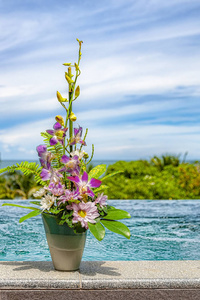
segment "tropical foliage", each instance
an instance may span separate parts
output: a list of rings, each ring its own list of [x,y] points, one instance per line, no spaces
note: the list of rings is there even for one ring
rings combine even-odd
[[[33,194],[39,190],[41,186],[36,182],[33,175],[29,174],[25,176],[19,171],[14,171],[11,173],[7,173],[3,175],[0,176],[0,199],[16,199],[14,198],[28,199],[33,198]]]
[[[199,163],[191,164],[177,161],[177,157],[171,157],[171,159],[163,159],[162,157],[155,159],[155,157],[149,161],[143,160],[127,162],[125,161],[119,161],[114,164],[109,166],[107,170],[107,175],[118,170],[123,170],[124,172],[115,177],[109,178],[103,182],[108,186],[107,193],[109,199],[196,199],[200,198],[200,167]]]

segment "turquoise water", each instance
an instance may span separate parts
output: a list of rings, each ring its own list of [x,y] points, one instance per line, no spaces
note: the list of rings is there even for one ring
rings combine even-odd
[[[109,204],[116,206],[118,208],[125,209],[130,212],[133,218],[123,221],[129,226],[132,235],[130,241],[123,237],[107,231],[105,239],[99,243],[89,232],[83,257],[83,260],[181,260],[200,260],[200,200],[110,200]],[[42,223],[41,216],[36,217],[19,224],[18,221],[21,216],[26,214],[28,210],[11,207],[0,207],[0,261],[46,261],[51,260]],[[27,201],[18,201],[14,200],[20,204],[27,204]],[[13,201],[3,200],[0,204]]]

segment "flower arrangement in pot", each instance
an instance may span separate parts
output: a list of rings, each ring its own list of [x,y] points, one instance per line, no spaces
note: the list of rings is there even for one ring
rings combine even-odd
[[[44,139],[44,145],[39,145],[36,149],[40,160],[41,166],[34,163],[23,162],[0,170],[0,173],[20,170],[25,174],[34,174],[36,182],[42,185],[42,188],[34,194],[34,198],[41,198],[41,201],[29,201],[36,206],[24,206],[8,203],[2,204],[30,209],[31,212],[19,219],[22,222],[29,218],[42,214],[43,221],[47,239],[52,259],[55,269],[68,271],[78,269],[81,261],[86,238],[87,230],[91,232],[97,240],[101,241],[105,235],[105,228],[130,239],[130,232],[126,225],[117,220],[126,218],[130,218],[130,214],[123,210],[117,209],[107,204],[107,197],[104,193],[107,187],[104,182],[108,177],[116,175],[119,171],[102,177],[106,170],[106,164],[99,165],[95,167],[87,173],[87,165],[91,162],[94,152],[93,144],[91,157],[84,151],[86,144],[86,138],[88,130],[86,129],[84,136],[82,127],[73,125],[77,118],[72,110],[73,102],[80,96],[80,88],[77,84],[77,80],[81,72],[79,66],[81,58],[81,50],[82,42],[77,39],[79,46],[78,62],[73,65],[70,62],[63,65],[67,67],[67,72],[65,72],[65,77],[68,84],[68,98],[65,98],[57,91],[57,99],[64,109],[66,114],[65,121],[62,116],[58,115],[55,118],[56,121],[52,128],[40,133]],[[72,68],[76,71],[72,75]]]

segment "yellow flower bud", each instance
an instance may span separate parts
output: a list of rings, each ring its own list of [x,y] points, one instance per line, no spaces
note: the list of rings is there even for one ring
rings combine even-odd
[[[77,37],[77,40],[79,44],[80,47],[81,45],[83,42],[84,41],[80,41]]]
[[[59,115],[58,114],[55,118],[58,123],[63,126],[64,126],[64,120],[62,116]]]
[[[77,63],[75,63],[75,65],[76,71],[80,71],[79,67]]]
[[[84,156],[82,156],[86,159],[90,158],[89,157],[88,153],[84,152]]]
[[[70,77],[66,71],[65,73],[65,77],[68,83],[70,84],[74,82]]]
[[[75,98],[77,98],[80,94],[80,87],[78,85],[75,91]]]
[[[57,91],[57,97],[59,102],[67,102],[69,101],[65,98],[63,98],[61,94]]]
[[[72,111],[69,117],[70,120],[74,122],[75,120],[76,122],[77,117],[76,116]]]

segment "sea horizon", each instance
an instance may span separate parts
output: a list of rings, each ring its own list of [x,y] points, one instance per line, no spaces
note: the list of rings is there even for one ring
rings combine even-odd
[[[38,164],[40,164],[39,160],[30,160],[10,159],[11,160],[7,159],[8,160],[4,159],[6,160],[1,160],[0,163],[0,169],[5,168],[9,166],[15,165],[16,163],[20,163],[24,161],[30,162],[34,162]],[[88,164],[91,164],[95,166],[99,165],[100,164],[106,164],[107,166],[113,164],[118,161],[120,160],[93,160]],[[123,161],[125,161],[124,159]],[[126,161],[128,161],[127,159]]]

